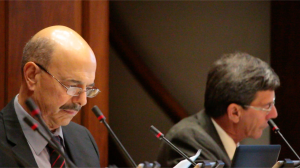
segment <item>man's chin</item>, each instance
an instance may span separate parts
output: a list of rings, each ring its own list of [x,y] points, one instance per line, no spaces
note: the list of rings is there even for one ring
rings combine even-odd
[[[60,125],[61,126],[67,126],[71,121],[71,119],[66,119],[62,121]]]
[[[52,127],[48,129],[52,130],[50,131],[55,130],[61,126],[66,126],[70,123],[71,119],[65,119],[61,121],[60,122],[55,124],[51,126]]]
[[[260,131],[258,131],[255,135],[254,134],[252,138],[255,139],[257,139],[261,137],[263,132],[261,129]]]

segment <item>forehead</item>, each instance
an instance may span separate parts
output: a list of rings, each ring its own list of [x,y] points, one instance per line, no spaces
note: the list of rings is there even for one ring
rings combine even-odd
[[[264,91],[258,91],[255,96],[255,98],[251,103],[251,105],[262,105],[270,103],[274,101],[275,99],[275,91],[273,90],[268,90]]]
[[[54,52],[51,58],[50,65],[48,66],[48,70],[56,75],[61,79],[59,80],[70,81],[79,81],[83,83],[84,84],[89,84],[93,83],[95,77],[96,67],[96,62],[95,57],[93,53],[90,49],[80,50],[64,49],[66,48],[57,47]]]

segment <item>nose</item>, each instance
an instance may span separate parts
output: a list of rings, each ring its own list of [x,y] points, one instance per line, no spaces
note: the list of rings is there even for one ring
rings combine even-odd
[[[83,106],[87,104],[87,101],[86,92],[83,92],[81,93],[77,96],[73,96],[73,102],[76,103],[81,104],[79,105]]]
[[[278,115],[277,110],[275,106],[274,104],[269,114],[268,115],[268,119],[272,119],[277,118]]]

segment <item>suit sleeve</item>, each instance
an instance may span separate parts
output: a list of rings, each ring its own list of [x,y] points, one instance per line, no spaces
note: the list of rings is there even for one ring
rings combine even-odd
[[[216,143],[211,138],[206,132],[198,128],[198,129],[191,128],[187,127],[188,128],[184,128],[177,130],[178,129],[172,130],[171,129],[170,134],[168,133],[166,137],[168,139],[185,154],[190,157],[194,155],[195,155],[199,148],[200,149],[203,150],[202,151],[200,155],[195,161],[199,163],[200,160],[205,160],[216,161],[218,157],[218,152],[220,149]],[[162,164],[162,166],[168,167],[172,167],[179,163],[181,160],[185,159],[179,154],[166,144],[164,142],[161,146],[160,151],[158,157],[158,162]]]

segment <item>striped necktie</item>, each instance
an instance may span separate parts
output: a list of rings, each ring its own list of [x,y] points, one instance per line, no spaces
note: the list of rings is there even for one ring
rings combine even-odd
[[[50,160],[51,168],[65,168],[65,159],[56,151],[48,144],[47,147],[49,152],[50,158]],[[55,136],[54,138],[60,145],[62,144],[62,140],[60,136]]]

